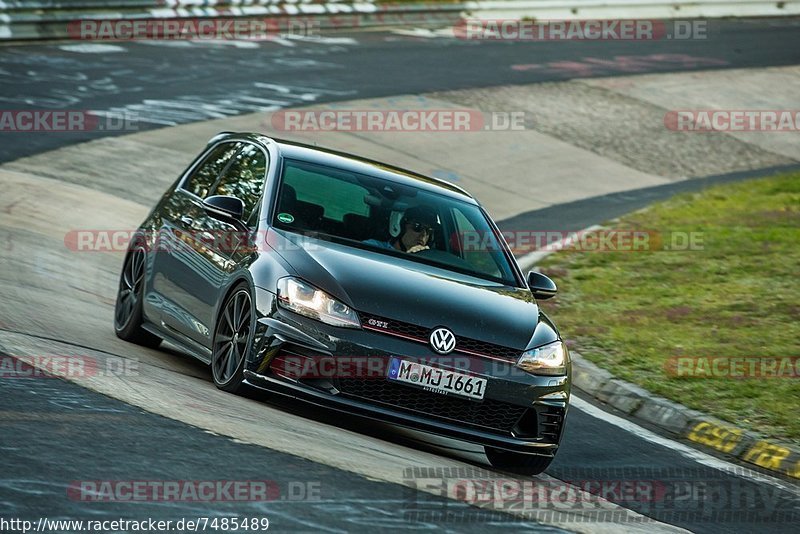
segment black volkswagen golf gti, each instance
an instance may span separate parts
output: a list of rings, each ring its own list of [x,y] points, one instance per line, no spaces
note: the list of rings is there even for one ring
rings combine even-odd
[[[225,132],[211,139],[205,149],[164,195],[134,235],[124,262],[115,311],[115,331],[120,338],[153,347],[166,338],[210,365],[218,388],[234,393],[247,384],[334,409],[484,446],[489,460],[494,466],[536,475],[550,464],[559,446],[569,402],[571,366],[568,351],[557,330],[535,301],[555,295],[555,283],[535,271],[524,277],[493,220],[467,192],[451,184],[363,158],[257,135]]]

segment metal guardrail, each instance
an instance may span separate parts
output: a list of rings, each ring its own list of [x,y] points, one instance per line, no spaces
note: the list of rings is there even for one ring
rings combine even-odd
[[[390,26],[414,26],[451,25],[460,20],[465,6],[461,2],[377,3],[372,0],[353,1],[285,0],[160,0],[130,0],[119,2],[100,0],[35,0],[31,2],[0,0],[0,40],[57,39],[74,39],[69,25],[82,20],[156,20],[163,19],[242,18],[265,19],[284,25],[290,20],[298,18],[321,29],[358,28]]]
[[[497,19],[515,19],[528,18],[540,20],[678,18],[800,15],[800,0],[503,0],[403,3],[382,2],[378,0],[64,0],[0,0],[0,40],[47,39],[71,39],[68,25],[79,20],[120,20],[207,18],[268,18],[279,23],[298,17],[323,29],[393,26],[435,26],[452,25],[462,18]]]
[[[155,7],[158,5],[164,6],[165,1],[153,0],[117,0],[113,1],[107,0],[2,0],[0,3],[0,12],[28,11],[39,10],[54,10],[58,9],[73,10],[96,9],[118,9],[128,7]]]
[[[319,3],[321,0],[0,0],[0,11],[27,10],[52,10],[56,9],[73,10],[99,9],[104,10],[115,10],[129,8],[178,8],[228,6],[271,5],[290,3],[296,4],[303,3]],[[334,3],[338,1],[352,3],[347,0],[327,0]]]
[[[741,17],[784,16],[800,15],[800,0],[783,1],[779,0],[485,0],[465,1],[465,7],[475,18],[516,18],[525,17],[556,20],[591,19],[653,19]]]
[[[36,4],[59,5],[59,8],[7,10],[8,1],[0,0],[0,40],[51,39],[65,39],[74,38],[70,30],[70,23],[83,20],[150,20],[169,19],[238,18],[268,19],[284,26],[287,21],[298,18],[321,29],[363,28],[367,27],[452,25],[461,18],[464,8],[462,3],[375,3],[371,0],[354,2],[332,1],[323,2],[307,0],[217,0],[128,0],[128,2],[91,0],[55,1],[38,0]],[[73,9],[65,9],[68,4]]]

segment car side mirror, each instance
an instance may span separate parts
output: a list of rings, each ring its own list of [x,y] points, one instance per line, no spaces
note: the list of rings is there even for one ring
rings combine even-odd
[[[542,273],[531,271],[528,275],[528,285],[534,297],[538,300],[543,300],[548,299],[556,295],[557,291],[557,287],[554,281]]]
[[[206,198],[203,202],[204,207],[209,214],[215,218],[232,219],[236,221],[241,221],[244,213],[244,202],[240,199],[233,196],[215,195]]]

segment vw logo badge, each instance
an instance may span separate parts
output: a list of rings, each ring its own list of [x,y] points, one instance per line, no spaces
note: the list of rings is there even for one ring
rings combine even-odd
[[[452,331],[446,328],[442,327],[434,330],[431,334],[429,340],[430,344],[434,351],[441,354],[447,354],[454,350],[456,343],[456,338]]]

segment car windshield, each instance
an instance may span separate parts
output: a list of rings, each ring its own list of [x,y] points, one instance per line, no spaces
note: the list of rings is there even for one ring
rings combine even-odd
[[[275,227],[310,236],[329,240],[389,255],[393,255],[512,286],[519,286],[507,255],[507,248],[499,242],[484,212],[476,205],[446,196],[375,176],[362,174],[322,165],[288,159],[284,161],[277,208],[272,223]]]

